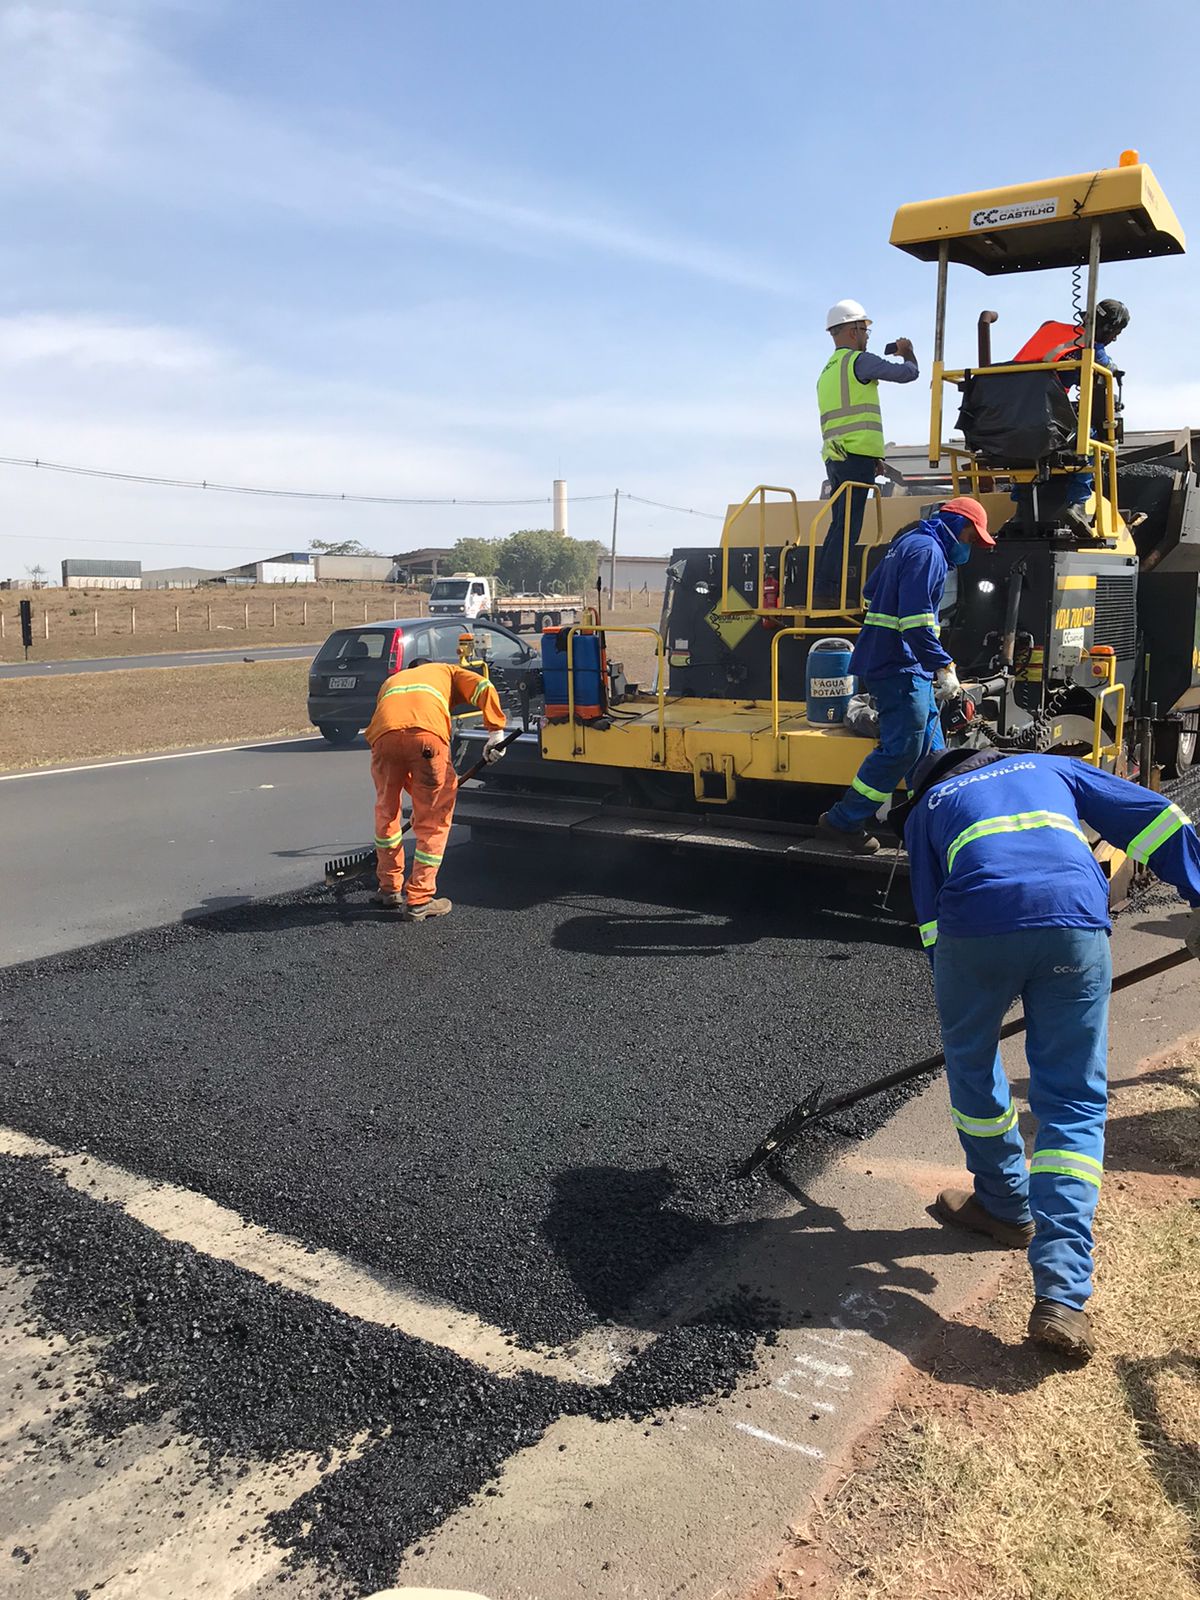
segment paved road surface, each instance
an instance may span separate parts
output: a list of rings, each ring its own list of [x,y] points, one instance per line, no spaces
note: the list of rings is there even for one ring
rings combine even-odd
[[[0,1123],[0,1212],[8,1254],[36,1271],[0,1287],[0,1365],[12,1391],[24,1456],[0,1487],[2,1537],[35,1556],[19,1570],[31,1600],[106,1585],[106,1598],[189,1591],[199,1561],[222,1596],[306,1598],[323,1589],[309,1566],[285,1567],[279,1540],[316,1559],[343,1594],[370,1592],[404,1558],[401,1581],[474,1589],[494,1600],[699,1600],[748,1593],[856,1431],[955,1305],[987,1283],[997,1255],[931,1223],[924,1206],[959,1165],[939,1084],[855,1141],[815,1135],[794,1167],[795,1193],[721,1183],[724,1168],[816,1077],[837,1088],[928,1048],[927,965],[914,943],[837,889],[823,910],[813,881],[631,856],[592,861],[454,847],[444,870],[456,913],[442,923],[403,925],[358,899],[340,912],[319,893],[250,906],[248,895],[312,882],[325,855],[361,842],[367,802],[365,752],[297,743],[0,781],[9,957],[61,948],[68,954],[0,974]],[[1113,1062],[1123,1067],[1195,1025],[1190,971],[1118,997]],[[1181,920],[1164,900],[1117,934],[1119,969],[1169,948]],[[78,952],[81,941],[224,904],[215,917]],[[1017,1346],[988,1353],[1002,1384],[1031,1359]],[[194,1466],[195,1452],[228,1468],[220,1491]]]
[[[257,660],[276,659],[311,659],[320,647],[318,643],[263,646],[246,645],[240,648],[42,662],[34,661],[0,665],[0,679],[33,677],[122,670],[236,663],[250,657]]]
[[[0,780],[0,835],[5,841],[3,876],[4,915],[0,920],[0,964],[22,960],[177,919],[185,913],[237,904],[270,892],[304,887],[318,879],[325,860],[370,841],[372,792],[365,744],[337,750],[318,737],[187,756],[132,760],[65,771],[10,775]]]

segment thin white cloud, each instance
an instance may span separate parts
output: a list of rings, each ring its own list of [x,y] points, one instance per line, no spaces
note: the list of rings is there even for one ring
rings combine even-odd
[[[122,368],[188,375],[212,370],[221,363],[219,351],[202,339],[179,329],[80,315],[27,314],[0,318],[0,367],[48,366],[57,370]]]
[[[706,241],[624,218],[596,197],[547,190],[531,177],[494,171],[477,162],[464,175],[447,176],[464,159],[451,152],[425,154],[404,165],[369,154],[369,142],[344,131],[341,143],[313,136],[251,102],[217,91],[154,42],[153,30],[163,31],[164,8],[134,3],[41,5],[22,0],[0,6],[0,184],[33,181],[86,182],[172,206],[228,207],[237,203],[288,210],[321,222],[466,238],[509,251],[544,255],[574,249],[650,264],[755,291],[788,294],[796,287],[788,273]],[[378,142],[396,143],[397,129],[387,129]]]

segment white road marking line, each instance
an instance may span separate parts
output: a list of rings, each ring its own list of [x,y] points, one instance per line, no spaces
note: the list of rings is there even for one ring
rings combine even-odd
[[[758,1439],[805,1455],[818,1460],[824,1460],[824,1452],[815,1447],[783,1438],[754,1426],[743,1422],[738,1422],[734,1424],[738,1430]]]
[[[11,781],[28,778],[49,777],[104,770],[109,768],[189,758],[211,754],[233,753],[301,742],[315,741],[319,736],[314,734],[228,746],[221,746],[119,759],[72,767],[49,768],[0,774],[0,781]]]
[[[579,1360],[551,1350],[521,1348],[508,1344],[506,1333],[472,1313],[423,1294],[397,1280],[368,1271],[323,1247],[311,1251],[300,1241],[256,1224],[198,1192],[163,1181],[148,1179],[89,1153],[73,1154],[54,1144],[0,1125],[0,1155],[50,1158],[70,1186],[92,1199],[110,1202],[165,1239],[187,1243],[194,1249],[286,1289],[318,1299],[352,1317],[389,1327],[447,1350],[501,1377],[529,1371],[565,1380],[603,1385],[625,1365],[612,1343],[613,1328],[603,1328],[604,1349],[589,1348],[586,1339],[578,1342]],[[607,1372],[604,1378],[584,1369],[582,1361]]]

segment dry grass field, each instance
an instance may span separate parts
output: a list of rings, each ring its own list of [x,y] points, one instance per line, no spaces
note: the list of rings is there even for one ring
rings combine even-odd
[[[123,755],[311,732],[305,708],[307,662],[261,661],[16,679],[0,682],[0,770],[15,770]],[[251,604],[251,629],[177,636],[172,632],[142,635],[139,609],[144,598],[156,602],[151,615],[161,628],[163,610],[173,623],[174,592],[119,598],[117,605],[139,606],[138,632],[133,640],[100,634],[92,651],[72,647],[72,656],[203,647],[205,638],[216,648],[259,642],[286,642],[307,636],[283,625],[283,606],[300,609],[293,594],[277,602],[278,631],[253,632],[254,606],[271,606],[258,589],[236,605]],[[629,678],[645,686],[654,684],[655,640],[643,634],[625,635],[615,631],[609,634],[610,655],[624,662]],[[658,604],[642,603],[614,611],[615,625],[655,629],[659,619]],[[335,625],[361,618],[364,599],[335,595]],[[329,631],[329,600],[317,607],[310,598],[310,622],[316,612],[322,620],[308,634],[315,643]],[[398,606],[366,599],[370,620],[414,604],[409,595]],[[214,601],[214,628],[220,614]]]
[[[14,770],[148,752],[312,733],[305,707],[307,664],[302,661],[264,661],[255,663],[121,671],[11,680],[0,684],[0,770]]]
[[[34,641],[30,661],[54,661],[113,656],[322,641],[334,627],[401,616],[424,615],[428,609],[428,597],[422,591],[381,584],[332,584],[328,585],[259,585],[229,589],[215,587],[178,590],[115,591],[81,590],[0,591],[0,662],[22,662],[18,603],[29,598],[33,608]],[[658,627],[660,599],[619,590],[613,619],[621,624]],[[653,641],[622,637],[617,655],[636,662],[643,682],[647,675],[642,659],[653,661]]]
[[[55,589],[0,592],[0,662],[23,661],[18,608],[20,599],[30,599],[33,610],[34,643],[29,660],[63,660],[183,650],[224,649],[255,645],[319,642],[337,625],[425,613],[429,600],[423,593],[391,585],[349,583],[332,585],[254,585],[243,588],[210,587],[189,589],[132,591]]]

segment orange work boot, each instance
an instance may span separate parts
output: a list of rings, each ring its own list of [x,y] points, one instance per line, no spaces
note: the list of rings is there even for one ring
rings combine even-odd
[[[1011,1249],[1027,1249],[1035,1235],[1034,1223],[1014,1223],[995,1217],[982,1206],[973,1193],[956,1188],[941,1191],[932,1207],[936,1215],[949,1224],[989,1236],[1002,1245]]]

